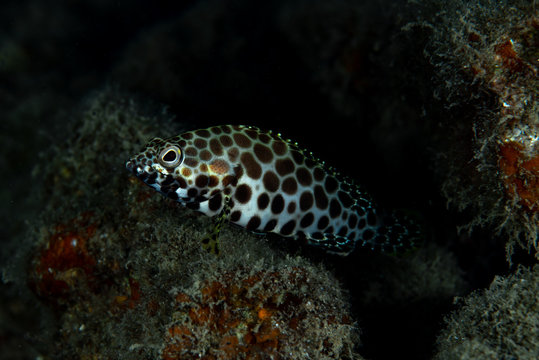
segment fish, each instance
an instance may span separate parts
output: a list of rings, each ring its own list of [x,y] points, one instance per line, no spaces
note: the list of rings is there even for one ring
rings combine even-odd
[[[219,125],[208,128],[189,131],[167,139],[157,138],[150,140],[140,153],[133,156],[126,163],[126,168],[139,179],[166,197],[194,210],[216,219],[214,227],[202,241],[204,249],[219,254],[218,238],[221,228],[227,221],[257,234],[274,233],[287,238],[293,238],[322,248],[328,252],[345,256],[359,246],[386,253],[399,253],[414,248],[422,236],[420,226],[413,218],[397,211],[390,212],[380,209],[366,191],[352,180],[342,175],[293,141],[284,138],[281,134],[245,125]]]

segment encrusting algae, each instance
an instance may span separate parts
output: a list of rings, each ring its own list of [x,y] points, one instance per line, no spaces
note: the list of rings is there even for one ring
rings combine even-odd
[[[288,358],[292,354],[302,354],[321,359],[331,359],[341,356],[353,358],[351,343],[354,339],[349,337],[350,331],[355,328],[350,317],[341,307],[344,303],[334,303],[332,297],[321,293],[320,284],[312,279],[309,269],[298,266],[251,272],[241,269],[218,276],[218,280],[198,282],[184,292],[177,293],[175,299],[174,321],[166,335],[166,344],[162,352],[162,358],[166,360],[179,359],[247,359]],[[301,351],[298,345],[302,343],[302,338],[309,339]]]

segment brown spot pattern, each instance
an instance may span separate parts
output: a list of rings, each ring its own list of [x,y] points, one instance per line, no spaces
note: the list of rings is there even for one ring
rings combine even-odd
[[[251,140],[246,136],[240,133],[234,133],[233,136],[235,143],[239,146],[243,148],[247,148],[251,146]]]
[[[304,157],[299,151],[295,150],[293,150],[292,152],[291,150],[292,157],[297,165],[301,165],[303,163]]]
[[[210,128],[210,131],[215,134],[218,135],[222,133],[221,127],[217,126],[215,126]]]
[[[282,184],[282,188],[283,192],[284,192],[291,195],[295,194],[297,191],[297,183],[294,177],[289,177],[285,179]]]
[[[216,176],[215,175],[211,175],[209,178],[208,187],[213,187],[217,186],[219,182],[219,178]]]
[[[287,211],[289,214],[293,214],[295,212],[296,208],[296,202],[293,201],[288,204]]]
[[[198,190],[194,188],[190,188],[187,192],[187,196],[191,198],[196,198],[194,197],[198,196]]]
[[[264,187],[270,192],[274,192],[278,190],[280,182],[279,179],[275,173],[271,171],[267,171],[264,175],[263,180]]]
[[[208,206],[209,209],[215,212],[216,211],[217,211],[221,208],[222,202],[222,195],[219,193],[209,199]]]
[[[325,175],[325,172],[319,167],[315,167],[313,171],[314,179],[317,181],[322,181]]]
[[[236,162],[237,158],[239,154],[239,150],[235,147],[228,151],[228,156],[230,161],[232,162]]]
[[[222,129],[224,133],[230,134],[232,131],[230,127],[231,126],[226,125],[221,127],[223,128]]]
[[[247,129],[245,132],[251,139],[256,140],[258,137],[258,132],[256,130],[252,129]]]
[[[284,159],[280,159],[276,161],[276,165],[275,165],[277,173],[282,176],[286,175],[294,171],[295,167],[294,163],[293,163],[290,159],[286,158]]]
[[[184,164],[193,168],[196,168],[194,167],[198,166],[198,160],[195,158],[193,158],[189,157],[184,160]]]
[[[280,233],[283,235],[290,235],[294,230],[296,225],[296,221],[294,220],[290,220],[281,228]]]
[[[237,187],[235,194],[235,197],[239,202],[243,204],[247,203],[250,199],[252,194],[251,188],[246,184],[242,184]]]
[[[228,147],[232,145],[233,143],[232,139],[228,135],[224,135],[220,137],[220,141],[223,146]]]
[[[211,139],[209,143],[210,149],[213,154],[217,156],[221,156],[223,153],[223,148],[221,144],[217,139],[213,138],[214,139]]]
[[[284,209],[284,200],[282,196],[282,195],[279,194],[273,198],[271,205],[271,209],[274,214],[280,214]]]
[[[202,188],[206,187],[209,181],[209,180],[208,176],[204,175],[198,175],[195,180],[195,183],[197,187]]]
[[[237,211],[233,211],[230,215],[230,221],[234,222],[238,222],[240,220],[241,216],[241,211],[235,210]]]
[[[309,209],[313,206],[314,199],[312,193],[309,191],[305,191],[301,194],[300,199],[300,207],[301,211],[305,211]]]
[[[264,193],[260,194],[257,200],[257,204],[259,209],[262,210],[266,209],[269,204],[270,199],[267,193]]]
[[[336,246],[347,246],[347,237],[358,235],[365,239],[381,235],[367,228],[367,224],[377,227],[378,218],[368,199],[363,199],[354,184],[337,181],[337,174],[328,174],[322,165],[312,156],[303,152],[275,134],[261,132],[257,129],[240,126],[215,126],[206,130],[202,129],[165,140],[177,144],[184,152],[184,166],[176,168],[174,182],[158,172],[141,180],[151,184],[160,183],[162,192],[174,199],[179,197],[175,190],[179,187],[187,189],[187,195],[180,200],[193,209],[200,209],[199,202],[208,199],[208,210],[215,213],[222,209],[225,195],[233,208],[229,218],[233,222],[243,222],[248,230],[278,231],[285,236],[290,235],[322,241],[329,248]],[[155,141],[156,146],[137,157],[138,164],[152,163],[160,143],[165,144],[163,140]],[[251,180],[238,184],[245,174]],[[269,219],[261,216],[270,211],[274,214]],[[314,227],[319,228],[315,232],[305,230]]]
[[[320,185],[316,185],[314,189],[314,194],[315,198],[316,206],[321,209],[326,209],[328,206],[328,199],[324,190]]]
[[[186,179],[180,178],[178,178],[177,181],[179,185],[179,187],[183,189],[187,188],[187,184],[185,180]]]
[[[336,191],[338,187],[338,183],[335,177],[330,175],[326,177],[325,182],[325,187],[328,193],[330,194]]]
[[[273,154],[269,148],[267,146],[257,143],[254,147],[254,152],[257,157],[261,162],[266,163],[270,163],[273,158]]]
[[[212,157],[211,153],[207,150],[203,150],[200,154],[201,161],[202,160],[207,161],[211,159]]]
[[[337,218],[341,213],[342,209],[340,204],[338,200],[334,198],[333,198],[330,203],[329,213],[332,218]]]
[[[303,167],[299,167],[296,172],[296,176],[298,180],[299,183],[304,186],[310,186],[312,183],[312,177],[310,171]]]
[[[187,140],[189,140],[193,138],[193,133],[191,132],[187,132],[183,134],[182,133],[181,137]]]
[[[313,213],[310,212],[303,216],[303,217],[300,222],[300,226],[304,228],[306,228],[310,226],[314,221],[314,217]]]
[[[222,181],[223,186],[225,187],[229,185],[235,186],[237,183],[237,179],[235,176],[231,175],[228,175],[224,177]]]
[[[272,219],[265,225],[264,230],[265,232],[269,232],[273,230],[276,226],[277,225],[277,221],[276,219]]]
[[[287,148],[287,144],[281,140],[277,139],[273,141],[272,148],[276,155],[284,155],[286,152]]]
[[[198,148],[199,149],[203,149],[207,147],[207,141],[203,139],[199,138],[198,138],[194,140],[194,146]]]
[[[208,138],[212,135],[210,133],[207,129],[196,130],[195,134],[201,137]]]
[[[256,216],[251,217],[247,224],[246,225],[246,229],[247,229],[251,231],[257,230],[261,223],[261,221],[260,217],[255,215]]]
[[[210,170],[218,174],[223,174],[229,171],[229,166],[227,162],[223,160],[219,159],[217,159],[210,164]]]
[[[328,217],[324,215],[319,220],[317,224],[317,226],[319,230],[323,230],[327,228],[329,224],[329,219]]]
[[[233,168],[233,170],[235,175],[238,180],[242,176],[244,172],[243,167],[239,164]]]
[[[255,180],[260,178],[262,173],[262,168],[254,158],[252,154],[248,152],[244,152],[241,156],[241,161],[244,166],[246,172],[248,176]]]
[[[350,208],[353,204],[353,200],[350,195],[347,192],[341,191],[338,192],[338,197],[342,204],[345,208]]]
[[[271,137],[268,135],[263,133],[259,135],[259,139],[262,143],[267,144],[271,141]]]

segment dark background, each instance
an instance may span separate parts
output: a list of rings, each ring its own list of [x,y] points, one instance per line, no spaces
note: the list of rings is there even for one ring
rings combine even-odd
[[[300,2],[292,1],[122,1],[3,1],[0,7],[0,118],[2,163],[2,200],[0,236],[6,244],[24,233],[26,220],[39,214],[40,204],[35,203],[32,193],[40,179],[30,174],[40,151],[68,137],[66,122],[77,121],[68,115],[91,92],[109,83],[149,103],[167,106],[179,121],[194,129],[225,123],[253,125],[282,133],[366,187],[384,207],[414,210],[425,220],[426,241],[449,247],[456,254],[471,290],[488,285],[495,273],[508,272],[503,246],[484,252],[484,234],[476,233],[474,242],[457,235],[456,226],[462,219],[447,209],[439,190],[439,179],[433,159],[439,156],[439,122],[445,110],[434,98],[433,70],[422,55],[429,31],[402,32],[401,27],[415,19],[404,1],[358,2],[358,13],[345,16],[340,13],[341,1],[328,13],[306,11],[303,17],[286,8]],[[405,352],[419,358],[429,358],[442,318],[452,307],[450,297],[441,303],[428,301],[378,308],[371,306],[359,325],[365,329],[359,353],[368,358],[388,358]],[[374,255],[360,251],[348,259],[329,257],[325,262],[334,269],[353,299],[361,297],[354,273],[358,263],[368,263]],[[295,26],[283,25],[286,11],[296,14]],[[361,302],[353,302],[356,313],[365,314]],[[319,260],[324,256],[314,251],[313,257]],[[393,346],[386,346],[388,336]],[[389,324],[402,324],[393,329]]]

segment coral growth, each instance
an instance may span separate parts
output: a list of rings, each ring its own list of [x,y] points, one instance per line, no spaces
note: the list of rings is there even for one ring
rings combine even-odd
[[[508,141],[500,146],[499,156],[500,158],[499,163],[504,179],[506,190],[509,196],[517,200],[521,206],[531,212],[535,212],[539,211],[539,153],[531,156],[525,152],[523,146],[518,142]]]
[[[262,270],[255,272],[249,272],[244,269],[237,269],[218,276],[218,280],[198,282],[191,288],[177,294],[173,325],[168,329],[166,344],[161,357],[166,360],[179,359],[251,359],[284,358],[295,359],[309,357],[320,359],[353,358],[352,347],[357,335],[345,304],[329,294],[332,289],[328,288],[325,295],[321,293],[322,284],[315,280],[309,269],[301,267],[280,267],[273,270]]]
[[[56,144],[41,156],[43,161],[33,173],[39,174],[46,196],[45,209],[30,232],[35,244],[29,250],[30,263],[28,277],[32,290],[54,310],[57,322],[49,322],[43,332],[57,333],[56,340],[43,345],[44,353],[55,358],[90,358],[136,359],[161,357],[165,359],[211,356],[218,358],[267,358],[268,353],[283,358],[301,358],[304,353],[331,358],[358,358],[352,349],[358,344],[358,332],[352,321],[348,302],[338,283],[327,270],[312,265],[306,260],[286,257],[272,250],[262,241],[247,233],[223,228],[221,240],[222,254],[218,257],[203,251],[200,240],[211,227],[211,220],[157,196],[138,181],[131,181],[123,165],[130,154],[160,129],[166,133],[176,133],[166,116],[154,118],[144,116],[135,101],[108,87],[88,99],[82,110],[75,111],[77,122],[70,138],[63,144]],[[74,213],[81,214],[70,221]]]
[[[37,295],[51,302],[61,302],[70,296],[72,292],[83,292],[86,286],[95,287],[95,273],[96,259],[88,252],[88,244],[96,233],[96,225],[90,222],[91,214],[87,213],[65,224],[57,225],[54,232],[49,238],[46,246],[35,259],[29,275],[29,282],[31,287]]]
[[[435,358],[436,360],[454,359],[536,359],[539,352],[539,266],[535,266],[532,270],[521,267],[512,275],[505,277],[497,276],[487,290],[475,293],[458,301],[462,305],[459,309],[446,319],[447,328],[438,336],[438,353]]]
[[[499,146],[499,164],[507,195],[521,205],[521,211],[528,211],[535,212],[539,211],[539,142],[539,92],[538,88],[539,64],[536,59],[539,54],[539,17],[532,17],[510,29],[510,33],[493,45],[494,49],[493,63],[495,68],[490,71],[484,70],[485,82],[489,88],[497,94],[500,107],[498,128],[499,136],[498,142]]]
[[[167,130],[170,125],[166,119],[157,120],[143,115],[141,109],[130,99],[111,88],[107,88],[87,98],[81,109],[74,110],[78,121],[72,124],[71,136],[63,143],[55,144],[41,155],[41,162],[33,171],[41,179],[44,210],[32,226],[34,243],[30,253],[31,259],[28,274],[28,281],[33,291],[53,307],[59,317],[59,332],[63,334],[63,340],[55,344],[47,344],[47,352],[58,358],[70,358],[75,353],[80,355],[101,353],[114,354],[117,348],[122,348],[122,338],[109,342],[110,347],[97,350],[95,346],[108,336],[103,328],[108,321],[121,327],[122,321],[137,305],[144,304],[143,315],[155,313],[155,297],[144,296],[143,288],[147,283],[147,277],[139,274],[126,265],[126,246],[137,231],[136,227],[128,228],[129,216],[135,217],[144,223],[143,212],[135,206],[129,211],[128,206],[133,203],[150,208],[152,204],[142,191],[135,192],[130,196],[132,189],[122,166],[123,159],[138,146],[126,140],[135,137],[141,142],[154,134],[158,123]],[[81,214],[72,220],[73,214]]]
[[[507,256],[511,256],[515,242],[525,248],[538,250],[539,197],[537,193],[539,152],[539,65],[536,58],[539,53],[539,14],[532,2],[516,1],[511,3],[492,1],[462,3],[458,1],[451,1],[450,5],[443,1],[443,8],[431,23],[432,34],[428,51],[432,63],[437,67],[440,84],[438,94],[445,96],[446,104],[453,110],[449,113],[445,129],[452,129],[454,134],[448,138],[449,147],[439,150],[444,153],[440,169],[445,172],[443,190],[448,200],[460,209],[471,208],[475,215],[466,228],[470,229],[477,224],[507,234]]]

